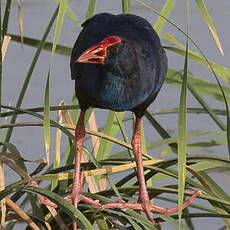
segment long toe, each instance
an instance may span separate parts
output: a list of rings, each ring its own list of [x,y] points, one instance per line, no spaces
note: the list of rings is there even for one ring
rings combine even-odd
[[[41,195],[38,194],[37,196],[40,201],[43,205],[48,206],[53,208],[57,208],[57,205],[48,199],[47,199]],[[38,183],[36,181],[32,181],[31,180],[30,185],[34,187],[38,187]]]

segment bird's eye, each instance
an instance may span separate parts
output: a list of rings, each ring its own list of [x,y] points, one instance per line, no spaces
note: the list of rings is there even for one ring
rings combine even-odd
[[[117,53],[119,53],[120,49],[119,47],[115,47],[115,48],[114,52]]]
[[[118,46],[114,46],[112,47],[111,45],[111,50],[110,48],[111,52],[115,53],[113,54],[118,54],[120,51],[120,47]]]

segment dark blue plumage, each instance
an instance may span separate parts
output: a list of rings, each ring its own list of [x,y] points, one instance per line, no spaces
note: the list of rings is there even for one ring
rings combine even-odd
[[[76,82],[76,95],[82,109],[86,109],[91,106],[93,107],[109,109],[117,111],[133,111],[139,117],[141,117],[150,103],[154,100],[164,81],[167,70],[167,57],[160,43],[159,37],[148,22],[144,19],[138,16],[129,14],[114,15],[106,13],[102,13],[95,16],[88,20],[83,24],[83,28],[73,48],[71,59],[71,76]],[[103,65],[92,63],[80,63],[76,61],[82,53],[90,47],[95,45],[107,37],[114,35],[121,37],[121,43],[113,45],[107,48],[107,56]],[[118,53],[116,50],[118,47]]]

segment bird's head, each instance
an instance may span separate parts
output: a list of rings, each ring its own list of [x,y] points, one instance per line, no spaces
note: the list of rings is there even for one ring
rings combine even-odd
[[[97,44],[89,48],[83,52],[77,60],[77,62],[86,63],[88,63],[105,64],[105,60],[108,56],[108,55],[112,53],[115,54],[119,53],[120,49],[121,41],[122,41],[120,37],[118,36],[110,36],[108,37],[107,37]]]
[[[130,74],[136,66],[136,54],[134,50],[133,46],[130,41],[122,37],[116,36],[107,37],[97,44],[90,47],[81,54],[77,61],[81,63],[94,63],[102,65],[107,71],[112,73],[117,76],[126,76]]]

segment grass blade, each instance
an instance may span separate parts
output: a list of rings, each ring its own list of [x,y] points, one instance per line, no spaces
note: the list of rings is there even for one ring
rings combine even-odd
[[[18,10],[18,21],[20,34],[21,40],[22,45],[23,43],[23,22],[22,9],[20,0],[17,0]]]
[[[67,56],[70,56],[72,48],[65,46],[57,44],[56,46],[55,53]],[[33,47],[38,47],[40,43],[40,40],[28,37],[24,37],[24,45],[27,45]],[[43,47],[44,50],[51,51],[53,46],[53,43],[49,42],[46,42]],[[12,41],[19,42],[20,42],[20,36],[12,34],[9,34],[10,38],[11,36]]]
[[[68,0],[61,0],[59,4],[59,8],[57,17],[57,21],[55,31],[53,42],[53,44],[51,54],[51,62],[52,62],[58,41],[60,34],[63,23],[64,18],[67,6],[68,6]]]
[[[11,4],[12,0],[7,0],[5,8],[4,16],[2,26],[2,35],[6,35],[8,31],[9,16],[10,14]]]
[[[168,133],[154,118],[150,113],[149,111],[146,111],[145,114],[146,117],[149,121],[155,128],[162,138],[165,139],[171,138],[171,137]],[[174,151],[173,152],[177,153],[177,144],[176,142],[174,143],[169,143],[170,148]]]
[[[216,100],[223,103],[225,102],[223,95],[219,87],[216,83],[202,79],[202,77],[198,77],[193,75],[190,73],[188,73],[188,84],[190,85],[198,91],[200,95],[207,96]],[[166,84],[169,84],[180,87],[182,81],[181,80],[181,71],[177,71],[170,69],[169,68],[166,81]],[[230,101],[230,89],[227,87],[222,87],[224,91],[225,93],[226,91],[226,100],[229,101]]]
[[[104,128],[104,132],[103,133],[112,137],[115,137],[119,129],[119,125],[116,119],[115,113],[113,111],[109,111],[109,113],[107,119],[106,124]],[[112,146],[112,142],[107,141],[105,140],[101,140],[99,149],[97,157],[97,161],[98,160],[106,159],[107,158],[109,153],[111,150]],[[123,112],[119,114],[119,118],[122,119],[124,115],[124,112]]]
[[[165,18],[169,23],[175,27],[181,32],[185,35],[186,35],[187,39],[191,41],[199,51],[204,59],[206,64],[211,70],[215,78],[222,93],[224,99],[226,110],[227,117],[226,115],[227,122],[226,120],[227,126],[227,135],[228,147],[229,157],[230,155],[230,118],[228,104],[225,92],[224,91],[222,86],[221,85],[214,68],[213,66],[206,57],[201,49],[197,43],[193,41],[193,39],[187,34],[182,30],[174,23]],[[159,15],[159,12],[158,12],[148,5],[139,0],[135,0],[147,8],[156,13]],[[228,74],[225,78],[226,81],[229,82],[229,79]],[[188,52],[186,48],[186,50],[186,55],[189,55],[187,54]],[[229,71],[228,68],[227,71]],[[223,79],[224,76],[222,76]],[[225,69],[226,71],[226,68]]]
[[[157,215],[168,223],[173,226],[177,229],[186,230],[190,230],[190,228],[189,228],[184,225],[180,223],[176,220],[168,215],[160,214]]]
[[[123,14],[127,14],[130,13],[130,0],[122,0],[122,12]]]
[[[145,229],[157,230],[157,228],[153,226],[153,225],[150,221],[145,218],[147,217],[145,217],[131,209],[127,209],[126,212],[129,216],[133,218],[133,220],[134,220],[143,226],[141,227]]]
[[[166,18],[168,18],[168,17],[172,11],[172,9],[173,9],[176,2],[176,0],[167,0],[162,9],[160,13],[160,15],[157,20],[154,26],[155,31],[159,34],[160,34],[166,21],[167,20],[163,19]],[[165,17],[163,18],[164,17],[162,17],[163,16]]]
[[[184,67],[184,72],[182,82],[179,110],[178,123],[178,209],[179,223],[181,223],[182,209],[183,202],[184,198],[185,180],[186,176],[186,163],[187,145],[187,141],[186,120],[186,111],[187,89],[187,84],[188,62],[188,38],[187,36],[186,43],[186,51]],[[187,3],[187,12],[189,7],[188,4],[188,0]],[[179,230],[180,228],[181,224],[180,226],[179,224]]]
[[[115,113],[116,119],[119,125],[123,138],[126,143],[128,143],[128,137],[126,133],[125,128],[122,122],[122,119],[120,117],[120,113],[116,112]],[[129,152],[129,157],[133,157],[133,153],[132,153],[131,149],[127,148],[128,154]],[[121,114],[123,118],[123,114],[121,112]]]
[[[97,219],[96,221],[97,225],[100,230],[110,230],[109,225],[108,227],[107,223],[105,219]]]
[[[96,119],[94,111],[93,110],[88,121],[89,127],[89,129],[97,132],[98,130]],[[97,137],[93,135],[91,135],[91,140],[93,147],[94,152],[94,156],[96,157],[99,150],[100,143],[100,139]]]
[[[226,138],[222,139],[212,139],[208,141],[199,142],[190,144],[187,144],[187,151],[190,151],[200,149],[206,149],[212,147],[223,145],[226,145],[227,143],[227,142]],[[163,156],[170,154],[174,153],[173,152],[172,149],[166,149],[162,150],[162,151],[160,155]]]
[[[7,109],[13,110],[19,112],[25,113],[32,116],[36,117],[42,120],[44,120],[44,116],[42,116],[42,115],[29,110],[21,109],[17,107],[8,106],[2,105],[0,105],[0,107]],[[63,126],[62,126],[56,122],[52,120],[50,120],[51,124],[52,125],[57,128],[58,128],[72,140],[74,140],[74,138],[72,134]],[[6,142],[4,143],[8,143],[10,142]]]
[[[86,19],[89,19],[90,18],[94,15],[94,11],[96,6],[96,0],[89,0],[88,9],[87,10]]]
[[[49,99],[50,75],[51,65],[55,52],[56,47],[57,45],[61,30],[65,14],[67,5],[68,4],[68,0],[61,0],[59,4],[59,7],[57,17],[57,21],[55,31],[53,44],[51,54],[51,60],[47,78],[45,90],[44,105],[44,137],[46,154],[47,160],[48,165],[49,163],[49,159],[50,139],[50,104]]]
[[[61,155],[61,138],[62,134],[60,130],[58,129],[56,130],[55,143],[54,158],[53,165],[53,169],[60,167]],[[58,110],[57,115],[57,123],[62,123],[62,111],[60,110]],[[57,186],[58,185],[57,181],[52,181],[51,186],[51,191],[53,191]],[[59,106],[65,105],[63,101],[62,100],[59,104]]]
[[[219,118],[215,113],[202,98],[199,94],[197,90],[188,82],[188,87],[191,92],[196,99],[200,104],[207,112],[214,121],[219,127],[221,130],[225,131],[226,129],[226,127],[224,123]]]
[[[73,152],[74,147],[73,143],[70,138],[69,138],[66,145],[65,154],[66,152],[65,157],[65,165],[70,164],[73,162],[74,152],[74,150]],[[65,181],[61,181],[59,184],[59,192],[64,193],[62,192],[67,192],[68,185],[68,181],[67,180]],[[71,123],[73,117],[75,121],[76,120],[76,116],[72,115],[75,114],[77,115],[77,110],[78,112],[77,108],[76,110],[71,111],[70,118]],[[73,98],[73,105],[76,102]],[[66,122],[68,123],[67,120]],[[74,138],[74,135],[73,136]]]
[[[24,222],[28,224],[29,227],[33,230],[40,230],[40,229],[36,224],[27,214],[27,213],[22,210],[17,204],[13,202],[10,198],[6,197],[5,200],[6,198],[6,203],[9,208],[11,208],[11,210],[15,212],[19,217],[21,217]]]
[[[65,165],[67,164],[71,164],[73,162],[75,154],[74,148],[74,144],[73,143],[75,138],[73,135],[74,139],[72,141],[69,137],[68,143],[67,141],[65,152],[66,152],[65,157]],[[70,114],[72,122],[75,124],[77,119],[78,111],[79,111],[78,108],[73,110],[72,110]],[[59,189],[61,192],[66,191],[66,189],[68,186],[68,181],[64,181],[60,183]],[[78,101],[74,93],[72,101],[72,105],[78,106]]]
[[[133,220],[132,219],[132,218],[127,215],[127,218],[129,221],[134,230],[142,230],[142,228]]]
[[[214,72],[220,76],[224,80],[228,83],[230,83],[229,75],[230,73],[230,69],[227,68],[213,62],[212,62],[205,58],[203,58],[197,53],[193,52],[189,52],[189,59],[191,59],[205,66],[207,66]],[[168,50],[170,50],[179,54],[185,56],[185,51],[186,50],[182,49],[176,47],[166,46],[164,48]]]
[[[205,5],[203,0],[195,0],[198,7],[201,13],[201,15],[202,15],[210,30],[216,43],[218,48],[220,51],[223,56],[224,54],[224,53],[220,42],[216,31],[210,16],[208,11]]]
[[[94,155],[94,159],[95,159],[98,153],[100,144],[100,140],[99,137],[92,135],[91,136],[91,140],[93,148]],[[93,110],[88,121],[89,126],[89,130],[90,129],[97,132],[98,131],[97,122],[96,124],[96,119],[94,111]],[[86,177],[89,179],[88,184],[89,188],[92,193],[95,193],[99,191],[98,187],[97,186],[96,182],[93,176],[89,177]],[[99,182],[101,190],[106,190],[107,188],[107,184],[106,180],[103,179],[105,178],[101,178]],[[105,221],[101,221],[102,224]],[[87,155],[82,155],[85,156]],[[93,185],[95,186],[92,186]]]
[[[58,195],[48,190],[41,188],[37,188],[30,186],[23,186],[18,183],[15,183],[11,188],[7,188],[5,191],[1,192],[0,193],[0,198],[1,200],[1,196],[5,196],[13,192],[18,191],[22,191],[37,194],[43,195],[45,197],[54,202],[68,215],[73,219],[76,221],[77,220],[76,217],[77,216],[80,221],[85,227],[88,230],[94,230],[93,226],[91,224],[88,220],[78,209],[74,208],[74,206],[64,199]],[[14,188],[12,191],[12,187]]]
[[[66,12],[69,17],[70,17],[72,21],[74,21],[77,26],[81,28],[81,21],[80,20],[74,12],[67,6],[66,8]],[[60,0],[53,0],[57,3],[55,4],[59,4]]]
[[[219,186],[214,180],[205,173],[204,172],[200,172],[200,174],[206,181],[209,185],[211,189],[218,198],[229,201],[230,199],[229,195],[225,193],[225,191],[220,187]],[[217,213],[222,214],[229,214],[229,210],[227,208],[226,210],[222,208],[219,204],[217,204],[214,202],[210,202],[214,207]],[[230,226],[230,222],[229,218],[224,218],[225,223],[228,229]]]
[[[49,164],[49,158],[50,140],[50,115],[49,98],[49,92],[50,72],[50,68],[48,74],[48,75],[46,83],[45,93],[44,102],[44,137],[45,147],[47,163]]]
[[[20,108],[25,95],[27,89],[32,75],[34,69],[39,57],[46,40],[54,22],[57,16],[58,10],[57,8],[52,16],[50,21],[48,25],[42,38],[35,54],[29,69],[28,71],[21,90],[16,105],[17,108]],[[6,135],[5,142],[9,142],[10,139],[12,134],[13,128],[9,128]],[[12,117],[10,122],[11,124],[15,123],[15,122],[17,118],[17,114]],[[5,148],[4,150],[6,150]]]

